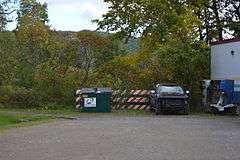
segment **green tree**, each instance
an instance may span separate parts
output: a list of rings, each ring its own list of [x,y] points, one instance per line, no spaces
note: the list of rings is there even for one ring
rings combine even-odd
[[[233,35],[235,37],[240,37],[240,4],[239,0],[225,0],[225,1],[224,5],[226,9],[225,10],[225,11],[220,10],[221,14],[224,14],[225,22],[226,26],[229,30],[233,32],[232,36]]]
[[[6,29],[6,26],[8,22],[12,22],[13,20],[13,19],[9,17],[17,10],[15,9],[14,8],[14,4],[18,1],[16,0],[1,0],[0,3],[0,31],[2,31]]]
[[[110,39],[101,35],[96,32],[85,31],[83,32],[78,32],[76,36],[79,39],[80,45],[78,64],[78,67],[84,71],[82,82],[82,84],[84,84],[88,81],[89,75],[93,69],[104,63],[108,61],[112,58],[112,44],[110,40]]]
[[[138,67],[132,62],[133,58],[130,56],[123,56],[125,57],[119,56],[121,57],[116,57],[112,60],[105,64],[104,64],[95,70],[95,74],[93,74],[91,80],[91,84],[94,84],[94,86],[99,87],[101,86],[110,87],[117,90],[122,89],[122,90],[134,88],[137,88],[136,83],[135,84],[138,75],[140,74]]]
[[[32,86],[34,74],[37,65],[45,61],[49,58],[49,54],[48,47],[50,43],[51,37],[51,32],[49,26],[46,25],[47,19],[47,15],[46,4],[42,5],[34,0],[23,0],[19,2],[21,3],[20,8],[18,12],[18,26],[16,32],[16,37],[18,42],[19,50],[19,59],[21,63],[18,73],[18,78],[20,79],[19,83],[23,85],[28,87]]]
[[[38,92],[43,94],[48,97],[48,101],[52,102],[56,102],[60,104],[71,104],[74,100],[74,93],[77,88],[82,86],[82,81],[84,73],[83,69],[81,69],[81,63],[79,60],[81,56],[80,51],[80,41],[73,35],[70,37],[65,37],[55,31],[52,35],[51,33],[52,38],[51,42],[48,47],[48,52],[50,53],[50,57],[45,61],[37,65],[36,70],[34,77],[34,87]]]
[[[151,44],[160,43],[164,43],[173,38],[183,41],[187,41],[186,39],[190,38],[194,41],[199,40],[203,41],[204,40],[208,43],[218,40],[222,40],[231,36],[235,37],[239,37],[240,33],[239,29],[240,17],[240,4],[239,0],[182,0],[178,1],[174,0],[169,1],[167,0],[130,0],[132,1],[126,0],[121,1],[113,0],[106,0],[104,1],[110,5],[110,9],[101,19],[93,21],[98,23],[100,29],[117,32],[121,37],[126,37],[126,42],[132,36],[140,36],[146,44],[145,46],[154,46]]]
[[[17,69],[19,62],[18,64],[17,49],[17,45],[15,37],[13,33],[9,32],[0,32],[0,86],[6,84],[12,84],[15,80],[15,76]]]
[[[48,22],[48,16],[47,7],[47,3],[42,4],[38,2],[35,0],[20,0],[20,8],[18,11],[18,19],[17,17],[18,23],[18,27],[26,25],[28,26],[32,25],[33,28],[35,24],[40,22],[46,25]]]
[[[3,4],[0,4],[0,31],[3,31],[5,28],[7,23],[6,14],[5,15],[4,11],[5,13]]]
[[[170,39],[174,37],[184,41],[185,37],[194,36],[195,28],[198,24],[198,20],[193,13],[191,7],[184,1],[178,1],[174,0],[170,1],[166,0],[127,0],[120,1],[116,0],[105,0],[110,6],[110,10],[104,15],[102,20],[96,20],[93,22],[97,22],[99,26],[99,29],[110,31],[117,31],[120,36],[125,37],[127,42],[131,36],[142,36],[144,40],[148,42],[144,47],[151,46],[155,46],[157,42],[164,43]]]
[[[208,43],[218,40],[222,40],[231,36],[235,37],[239,37],[239,33],[240,27],[239,28],[240,18],[240,2],[237,0],[199,0],[199,3],[193,3],[195,7],[194,6],[194,11],[197,17],[201,20],[201,24],[203,24],[199,26],[199,34],[200,40],[204,40]]]

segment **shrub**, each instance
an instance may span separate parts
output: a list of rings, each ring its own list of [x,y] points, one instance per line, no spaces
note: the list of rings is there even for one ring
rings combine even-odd
[[[15,105],[21,107],[36,107],[40,106],[40,105],[43,100],[43,95],[41,95],[34,90],[30,89],[27,89],[23,87],[19,88],[17,88],[14,93],[14,94],[11,95],[9,100],[10,100],[9,104]]]
[[[10,96],[14,94],[14,89],[11,85],[8,85],[4,86],[0,86],[0,103],[1,103],[3,104],[8,103]]]

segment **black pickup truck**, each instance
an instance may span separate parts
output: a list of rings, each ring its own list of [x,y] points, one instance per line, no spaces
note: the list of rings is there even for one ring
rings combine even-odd
[[[185,91],[180,85],[174,84],[158,84],[157,86],[156,84],[155,90],[152,90],[150,96],[150,100],[151,110],[155,111],[157,115],[165,112],[168,111],[175,111],[173,112],[180,111],[185,115],[189,114],[189,91]]]

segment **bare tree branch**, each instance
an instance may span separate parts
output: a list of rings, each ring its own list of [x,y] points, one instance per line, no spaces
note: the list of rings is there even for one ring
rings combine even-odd
[[[0,12],[0,15],[9,15],[16,11],[16,9],[13,10],[9,12]]]

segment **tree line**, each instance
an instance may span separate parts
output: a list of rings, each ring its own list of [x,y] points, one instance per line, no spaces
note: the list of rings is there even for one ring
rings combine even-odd
[[[201,94],[200,81],[209,76],[209,43],[229,37],[238,37],[240,33],[239,22],[239,2],[235,0],[223,0],[219,1],[213,0],[130,0],[105,0],[109,5],[109,11],[100,19],[92,21],[99,25],[99,31],[64,32],[52,30],[49,25],[47,3],[42,4],[34,0],[5,0],[0,2],[0,104],[7,106],[30,107],[54,106],[60,105],[64,106],[74,104],[74,93],[77,88],[86,87],[111,87],[115,89],[151,89],[155,84],[163,82],[174,82],[187,86],[192,92],[193,102],[198,102]],[[17,21],[17,27],[12,31],[7,31],[7,25],[13,21]],[[16,19],[12,18],[13,14],[17,15]]]

